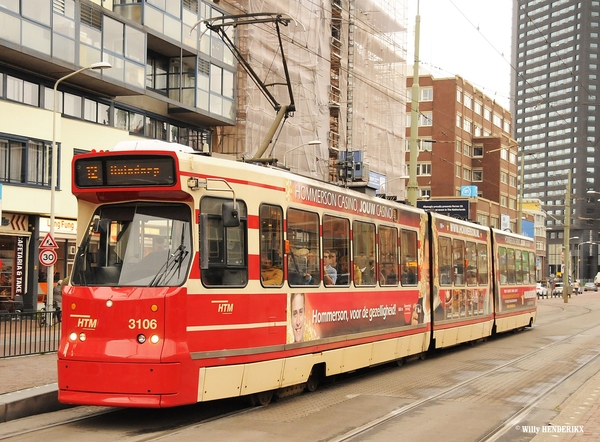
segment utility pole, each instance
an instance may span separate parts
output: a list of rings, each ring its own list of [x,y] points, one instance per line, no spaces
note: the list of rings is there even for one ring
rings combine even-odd
[[[524,176],[524,157],[525,155],[523,151],[521,151],[520,164],[520,178],[519,197],[518,204],[517,227],[517,233],[523,235],[522,227],[523,207],[523,198]]]
[[[415,47],[413,71],[412,96],[411,107],[411,117],[409,153],[409,179],[407,189],[408,202],[412,206],[416,206],[419,189],[416,175],[418,151],[418,127],[419,111],[418,107],[419,101],[419,51],[420,29],[419,1],[417,4],[417,11],[415,27]]]
[[[569,274],[570,248],[570,244],[571,204],[571,169],[569,169],[567,179],[565,201],[564,230],[564,250],[563,254],[564,258],[564,271],[562,276],[563,280],[563,297],[564,303],[568,303],[568,299],[570,294]]]

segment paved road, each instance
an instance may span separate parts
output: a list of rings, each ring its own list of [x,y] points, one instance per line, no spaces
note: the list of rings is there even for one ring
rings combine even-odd
[[[370,441],[406,440],[435,440],[460,441],[481,440],[498,428],[503,431],[493,435],[491,440],[512,441],[530,441],[599,440],[600,354],[600,324],[597,319],[600,308],[600,294],[589,292],[571,299],[568,304],[557,298],[540,300],[538,320],[533,329],[469,346],[462,346],[439,354],[425,361],[412,361],[402,367],[384,366],[373,372],[323,386],[315,392],[281,400],[266,407],[249,409],[234,401],[221,401],[170,410],[124,410],[80,423],[46,429],[34,436],[49,441],[81,440],[83,427],[86,440],[151,440],[158,437],[166,441],[187,439],[252,441],[279,440],[307,442],[315,440],[342,441],[355,429],[387,416],[392,418],[358,436],[355,440]],[[61,420],[71,413],[82,413],[81,407],[0,425],[0,434],[13,433],[21,427],[34,428],[51,419]],[[214,419],[215,413],[235,410],[230,416]],[[32,433],[8,440],[32,440]],[[554,433],[559,427],[565,431]]]

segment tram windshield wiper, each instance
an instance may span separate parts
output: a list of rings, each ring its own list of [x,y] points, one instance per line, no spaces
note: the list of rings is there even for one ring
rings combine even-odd
[[[184,245],[185,244],[180,244],[174,252],[168,256],[166,261],[149,284],[150,287],[161,286],[167,284],[176,274],[179,278],[183,262],[189,253]]]

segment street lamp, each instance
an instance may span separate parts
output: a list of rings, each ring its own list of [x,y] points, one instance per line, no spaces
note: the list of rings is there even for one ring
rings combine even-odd
[[[403,175],[388,180],[386,177],[385,181],[380,185],[380,190],[383,190],[383,194],[387,194],[387,187],[388,183],[398,180],[404,179],[408,179],[411,178],[407,175]]]
[[[51,167],[50,171],[51,177],[50,202],[50,236],[54,239],[55,223],[55,190],[57,183],[58,160],[56,152],[56,126],[58,102],[58,85],[63,81],[75,75],[87,70],[94,69],[105,69],[113,67],[109,62],[98,62],[79,69],[58,79],[55,83],[54,87],[53,108],[52,133],[51,158]],[[48,267],[47,280],[47,311],[52,311],[53,305],[54,268],[54,263]],[[49,323],[52,324],[52,316],[50,314]]]
[[[305,146],[308,145],[320,145],[322,141],[318,140],[313,140],[295,147],[288,150],[284,153],[284,158],[283,163],[284,161],[284,167],[288,167],[287,166],[286,158],[288,153],[295,150]]]

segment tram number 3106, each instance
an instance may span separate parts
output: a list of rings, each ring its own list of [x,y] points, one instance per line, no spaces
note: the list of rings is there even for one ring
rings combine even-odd
[[[128,328],[134,330],[132,329],[147,330],[153,330],[157,328],[157,319],[135,319],[131,318],[128,322],[129,322]]]

